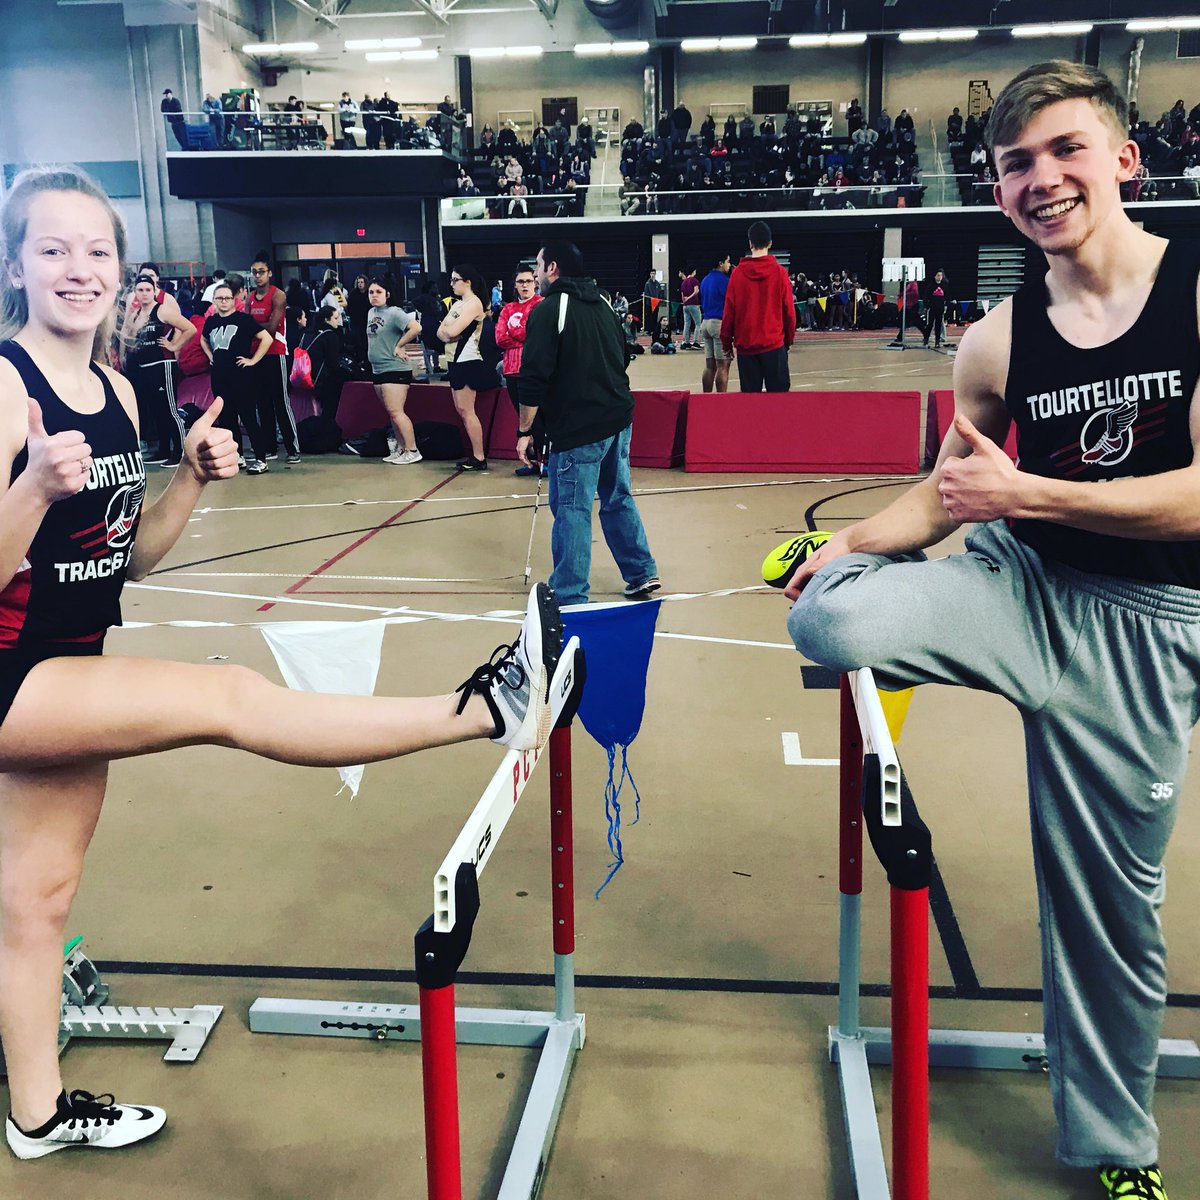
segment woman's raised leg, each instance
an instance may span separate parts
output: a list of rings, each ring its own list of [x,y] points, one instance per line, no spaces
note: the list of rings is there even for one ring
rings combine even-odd
[[[299,765],[334,766],[377,761],[428,748],[491,735],[497,725],[481,695],[472,694],[462,715],[457,714],[458,695],[415,698],[360,697],[295,691],[275,684],[251,669],[234,666],[211,666],[146,659],[100,656],[49,659],[31,670],[0,730],[0,771],[133,756],[187,745],[214,744],[247,750],[266,758]]]

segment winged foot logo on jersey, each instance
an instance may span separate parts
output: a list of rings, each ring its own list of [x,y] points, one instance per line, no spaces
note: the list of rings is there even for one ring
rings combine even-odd
[[[1106,466],[1118,464],[1128,456],[1133,446],[1133,434],[1131,429],[1138,416],[1138,402],[1132,401],[1092,415],[1085,424],[1080,436],[1081,460],[1084,464]]]
[[[108,501],[104,520],[70,535],[88,557],[82,561],[54,563],[60,584],[85,582],[114,575],[128,564],[129,547],[132,542],[146,488],[145,470],[140,454],[122,453],[94,459],[85,488],[88,492],[110,488],[112,494]]]

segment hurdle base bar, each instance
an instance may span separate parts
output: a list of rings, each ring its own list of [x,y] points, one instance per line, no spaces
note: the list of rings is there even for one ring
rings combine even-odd
[[[961,1030],[931,1030],[929,1034],[929,1059],[931,1068],[983,1069],[1040,1072],[1046,1068],[1045,1038],[1039,1034]],[[1159,1043],[1158,1078],[1200,1079],[1200,1048],[1194,1041],[1183,1039],[1162,1039]],[[860,1041],[869,1065],[889,1065],[891,1061],[891,1030],[880,1027],[865,1027],[860,1030]],[[842,1037],[834,1026],[829,1028],[829,1049],[831,1061],[838,1062],[843,1047],[854,1040]]]
[[[577,1051],[583,1047],[586,1034],[585,1015],[577,1013],[562,1021],[554,1013],[457,1007],[455,1014],[456,1043],[541,1050],[497,1200],[528,1200],[537,1195]],[[387,1042],[418,1042],[422,1036],[419,1006],[263,998],[256,999],[249,1012],[250,1031],[257,1033],[356,1038]]]
[[[829,1050],[831,1061],[837,1065],[842,1099],[843,1117],[856,1200],[890,1200],[891,1196],[877,1114],[874,1102],[866,1042],[862,1035],[841,1034],[836,1027],[829,1027]]]

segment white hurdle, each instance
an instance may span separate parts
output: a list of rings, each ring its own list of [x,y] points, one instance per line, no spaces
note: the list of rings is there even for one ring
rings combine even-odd
[[[579,700],[577,695],[549,739],[551,873],[555,996],[555,1012],[456,1008],[453,984],[468,949],[480,903],[478,883],[542,754],[537,751],[508,751],[434,876],[432,914],[415,934],[415,967],[420,991],[418,1006],[258,998],[249,1010],[251,1032],[422,1042],[428,1200],[463,1200],[456,1045],[471,1044],[540,1049],[539,1059],[498,1194],[499,1200],[532,1200],[537,1196],[576,1053],[585,1043],[585,1018],[574,1010],[574,914],[570,723]],[[573,655],[578,682],[585,668],[577,639],[570,639],[563,656]]]

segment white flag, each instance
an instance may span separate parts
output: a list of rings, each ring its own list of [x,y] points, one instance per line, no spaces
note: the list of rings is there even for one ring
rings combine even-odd
[[[348,695],[372,696],[377,681],[384,632],[388,624],[405,622],[406,618],[391,617],[357,622],[285,622],[263,625],[261,629],[287,685],[292,689]],[[364,769],[363,764],[337,768],[345,784],[357,796]]]

